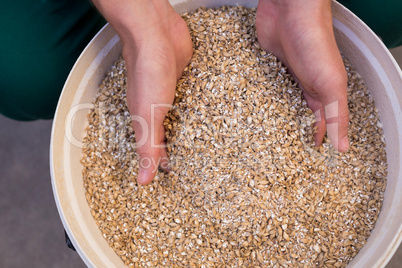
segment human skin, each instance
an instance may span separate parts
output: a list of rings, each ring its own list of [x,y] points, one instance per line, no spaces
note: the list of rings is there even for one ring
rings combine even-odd
[[[332,144],[336,150],[343,152],[349,150],[348,131],[349,117],[347,99],[347,75],[333,32],[331,6],[331,0],[260,0],[257,8],[256,25],[258,41],[262,48],[272,53],[282,61],[289,69],[301,87],[308,105],[316,115],[317,132],[315,136],[316,147],[321,144],[326,132]]]
[[[133,127],[137,140],[142,144],[137,144],[137,153],[139,157],[140,170],[137,176],[137,183],[145,185],[152,181],[159,166],[168,171],[167,154],[165,145],[165,132],[163,124],[164,119],[174,99],[177,80],[181,77],[183,69],[187,66],[192,56],[192,43],[189,31],[185,22],[175,11],[167,0],[95,0],[94,3],[103,15],[112,25],[122,40],[124,58],[127,70],[127,100],[128,108],[133,117]]]
[[[140,170],[137,176],[137,183],[145,185],[151,182],[159,166],[168,172],[167,154],[165,146],[165,133],[163,121],[174,99],[177,80],[182,74],[183,69],[188,65],[192,55],[192,44],[189,31],[184,21],[175,11],[167,0],[93,0],[94,4],[114,28],[122,40],[123,52],[127,70],[127,98],[128,108],[133,117],[133,126],[136,136]],[[338,151],[346,151],[349,146],[347,138],[348,112],[346,98],[346,73],[333,34],[330,0],[260,0],[258,8],[256,21],[258,40],[263,48],[273,53],[287,65],[304,90],[304,95],[310,108],[315,112],[320,111],[322,120],[317,123],[318,131],[315,137],[317,145],[321,144],[326,130],[333,145]],[[325,121],[325,106],[332,117]],[[338,115],[333,117],[335,109]]]

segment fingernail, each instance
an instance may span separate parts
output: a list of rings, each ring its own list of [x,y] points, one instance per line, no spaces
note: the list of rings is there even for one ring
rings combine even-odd
[[[345,137],[341,139],[339,144],[338,148],[340,152],[344,152],[348,151],[349,147],[350,147],[349,142],[349,140],[347,136],[345,136]]]
[[[170,164],[167,158],[163,159],[165,158],[161,158],[160,168],[167,173],[169,173],[171,170]]]
[[[165,173],[170,173],[171,171],[171,170],[170,166],[165,167],[167,168],[163,168],[163,171],[167,172]]]
[[[137,183],[143,185],[145,185],[149,183],[149,179],[150,173],[147,169],[140,169],[137,177]]]

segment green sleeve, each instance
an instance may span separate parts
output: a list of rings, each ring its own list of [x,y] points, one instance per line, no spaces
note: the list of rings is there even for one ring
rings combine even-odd
[[[388,48],[390,48],[402,45],[402,0],[337,0],[342,4],[349,9],[366,23],[383,41]]]
[[[53,117],[61,90],[70,70],[81,52],[92,38],[106,22],[87,0],[1,0],[0,5],[0,30],[1,38],[0,47],[1,51],[0,62],[0,113],[13,119],[22,120],[49,119]]]

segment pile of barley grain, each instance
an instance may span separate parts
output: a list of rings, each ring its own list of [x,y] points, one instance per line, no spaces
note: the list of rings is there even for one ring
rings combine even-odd
[[[327,139],[319,149],[314,148],[313,133],[314,118],[291,76],[274,56],[262,50],[257,43],[254,28],[255,10],[241,7],[223,7],[218,9],[200,9],[195,12],[183,15],[190,29],[195,49],[194,57],[178,84],[174,105],[165,122],[172,171],[168,175],[160,172],[149,186],[139,186],[136,182],[138,166],[130,115],[126,106],[126,73],[123,59],[118,60],[103,82],[90,115],[82,162],[85,167],[83,173],[86,196],[93,216],[105,239],[127,265],[136,267],[344,267],[362,248],[374,226],[381,208],[386,182],[386,156],[382,130],[377,111],[363,81],[347,62],[351,147],[348,153],[336,153]]]

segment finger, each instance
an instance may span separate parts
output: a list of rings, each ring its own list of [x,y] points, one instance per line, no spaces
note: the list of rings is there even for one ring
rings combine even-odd
[[[147,146],[144,146],[140,148],[137,148],[137,152],[139,157],[139,170],[137,178],[137,182],[142,185],[146,185],[150,183],[153,179],[155,176],[158,169],[160,158],[160,154],[159,149],[153,149]]]
[[[137,178],[137,183],[144,185],[150,183],[155,176],[159,167],[160,167],[167,172],[169,171],[168,159],[166,149],[165,136],[165,132],[162,120],[157,120],[151,121],[149,115],[145,114],[142,117],[133,115],[133,127],[136,134],[136,142],[137,146],[136,150],[139,158],[139,172]],[[153,127],[152,124],[156,124]]]
[[[325,120],[326,122],[327,134],[334,148],[340,152],[346,152],[349,148],[348,130],[349,120],[349,116],[347,98],[347,80],[346,71],[342,70],[333,75],[331,81],[328,81],[327,90],[320,92],[320,100],[324,107]]]
[[[162,154],[165,156],[163,160],[163,167],[167,166],[166,161],[164,141],[165,140],[164,133],[163,121],[170,105],[166,103],[171,103],[174,96],[175,83],[175,79],[169,76],[165,80],[161,79],[157,80],[153,76],[149,80],[141,79],[134,79],[128,80],[127,101],[129,110],[133,113],[133,127],[136,139],[136,149],[139,160],[139,170],[137,178],[138,183],[144,185],[150,183],[156,174],[160,163]],[[159,81],[162,80],[166,82],[162,85],[155,83],[149,83],[149,81]],[[138,74],[135,78],[140,77]],[[168,94],[170,92],[173,94]]]
[[[168,173],[172,170],[171,169],[169,163],[169,159],[167,153],[166,148],[162,148],[160,151],[160,162],[159,167],[164,171]]]
[[[305,91],[303,91],[303,94],[308,106],[313,112],[315,116],[316,122],[315,121],[314,127],[316,130],[314,134],[315,140],[315,146],[318,147],[322,144],[323,139],[326,133],[326,123],[324,114],[324,108],[321,102],[316,99],[312,97]]]
[[[289,73],[291,74],[298,83],[303,92],[303,94],[308,106],[313,112],[315,116],[316,121],[314,125],[315,131],[314,135],[315,141],[315,146],[318,147],[322,144],[324,137],[326,133],[326,123],[324,114],[325,114],[324,108],[321,102],[317,98],[311,97],[303,87],[303,86],[291,68],[288,68]],[[285,66],[289,66],[285,56],[284,55],[279,53],[277,56],[282,62]]]
[[[326,124],[328,136],[333,146],[337,151],[342,152],[346,152],[349,148],[348,129],[349,117],[348,113],[347,100],[340,99],[327,104],[324,108],[325,112]]]
[[[138,157],[139,169],[137,180],[139,184],[145,185],[151,182],[155,175],[157,170],[160,155],[159,148],[155,148],[155,146],[152,146],[152,138],[151,131],[153,131],[150,126],[150,116],[147,114],[143,114],[142,116],[138,115],[132,115],[133,122],[132,123],[135,134],[136,140],[136,149]]]
[[[287,68],[289,72],[299,84],[299,87],[303,90],[303,94],[308,106],[313,112],[315,116],[316,121],[314,125],[315,130],[314,134],[315,142],[315,146],[318,147],[322,144],[324,137],[326,133],[326,125],[324,108],[321,102],[316,99],[309,96],[305,90],[304,90],[302,85],[295,74],[291,68]],[[285,56],[281,53],[277,53],[277,56],[280,60],[285,66],[289,66]]]
[[[159,143],[164,146],[160,150],[160,162],[159,167],[164,171],[168,173],[169,171],[170,173],[170,168],[168,158],[169,160],[167,153],[166,142],[165,131],[164,127],[161,127],[160,130],[160,137],[164,140]]]

